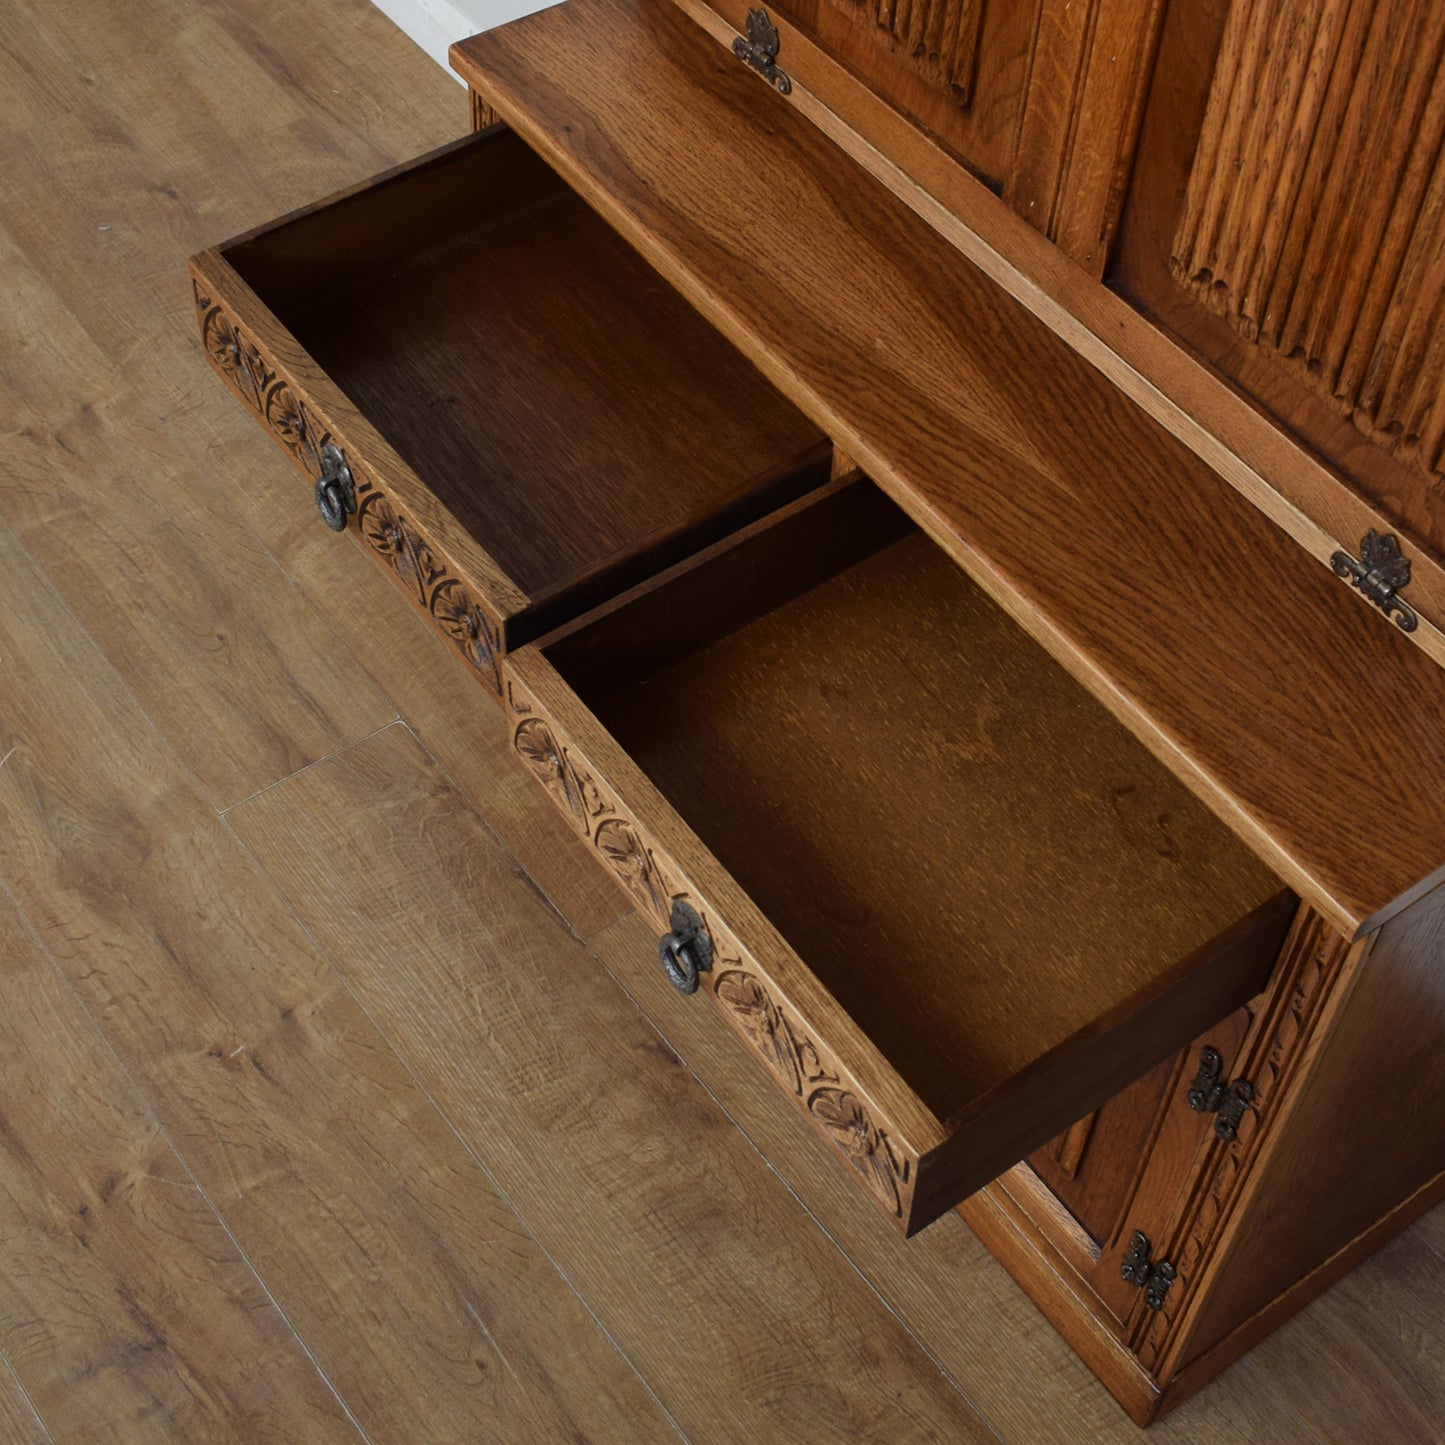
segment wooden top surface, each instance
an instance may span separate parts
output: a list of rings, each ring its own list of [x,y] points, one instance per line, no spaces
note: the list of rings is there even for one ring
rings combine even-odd
[[[1348,935],[1372,927],[1434,885],[1445,860],[1445,676],[1388,624],[1068,347],[666,0],[576,0],[455,46],[453,65],[533,147],[914,516],[998,600],[1299,891]]]

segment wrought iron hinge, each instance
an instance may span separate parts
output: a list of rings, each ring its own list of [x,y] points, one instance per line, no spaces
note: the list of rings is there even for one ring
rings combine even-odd
[[[1152,1262],[1150,1258],[1150,1241],[1141,1231],[1135,1231],[1121,1265],[1121,1278],[1144,1290],[1145,1304],[1150,1310],[1159,1311],[1163,1306],[1165,1298],[1176,1277],[1176,1267],[1169,1261]]]
[[[747,36],[734,39],[732,48],[735,55],[771,82],[781,94],[788,95],[792,90],[791,78],[775,64],[780,47],[779,33],[763,8],[753,8],[748,11],[746,23]]]
[[[1411,564],[1402,554],[1398,538],[1393,534],[1370,529],[1361,540],[1359,561],[1342,549],[1331,555],[1330,566],[1337,576],[1348,581],[1407,633],[1417,629],[1418,617],[1414,610],[1395,594],[1410,582]]]
[[[1222,1058],[1218,1051],[1209,1045],[1201,1050],[1198,1070],[1186,1097],[1189,1107],[1196,1112],[1216,1114],[1213,1129],[1218,1137],[1230,1143],[1235,1142],[1240,1122],[1256,1096],[1253,1084],[1242,1079],[1227,1085],[1222,1079]]]

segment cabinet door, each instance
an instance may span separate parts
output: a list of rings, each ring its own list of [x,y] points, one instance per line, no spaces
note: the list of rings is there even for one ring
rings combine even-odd
[[[1234,1012],[1191,1044],[1030,1157],[1029,1165],[1078,1226],[1078,1231],[1055,1231],[1054,1245],[1092,1288],[1121,1333],[1144,1303],[1139,1285],[1122,1277],[1122,1263],[1137,1233],[1145,1236],[1157,1261],[1171,1229],[1195,1159],[1213,1131],[1214,1117],[1191,1108],[1189,1096],[1205,1048],[1213,1049],[1219,1057],[1221,1078],[1229,1078],[1256,1009],[1252,1004]]]
[[[1171,0],[1111,280],[1131,299],[1200,353],[1347,477],[1417,540],[1445,551],[1445,298],[1445,8],[1428,0],[1284,0],[1268,5],[1209,0]]]
[[[941,146],[1097,277],[1102,274],[1114,236],[1152,70],[1166,0],[1034,0],[1027,4],[988,0],[773,0],[767,11],[779,34],[778,61],[791,76],[908,170],[930,143]],[[753,0],[706,0],[734,30],[751,32]],[[905,116],[922,135],[905,141],[860,91],[860,87],[886,102],[890,117]]]

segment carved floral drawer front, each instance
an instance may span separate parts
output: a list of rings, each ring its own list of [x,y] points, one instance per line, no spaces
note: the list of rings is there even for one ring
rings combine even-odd
[[[353,488],[338,516],[341,530],[354,530],[419,609],[428,616],[491,694],[500,697],[500,625],[432,542],[380,486],[372,469],[353,452],[344,449],[321,415],[242,323],[195,277],[193,287],[202,341],[208,361],[304,474],[316,482],[328,472],[328,452],[338,451]]]
[[[660,933],[671,927],[673,904],[680,899],[696,910],[712,941],[713,963],[700,982],[731,1026],[759,1057],[772,1077],[828,1142],[872,1201],[897,1223],[906,1225],[911,1215],[919,1155],[802,1014],[786,997],[673,857],[619,799],[586,756],[535,699],[537,679],[517,676],[539,661],[529,648],[504,661],[505,695],[515,754]]]

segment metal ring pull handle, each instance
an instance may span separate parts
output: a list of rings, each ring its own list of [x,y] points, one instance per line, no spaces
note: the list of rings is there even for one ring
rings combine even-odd
[[[345,531],[347,516],[356,512],[356,494],[354,482],[342,450],[330,441],[321,447],[323,470],[315,482],[314,497],[323,522],[334,532]]]
[[[668,980],[683,994],[693,994],[698,988],[700,974],[711,970],[713,951],[712,942],[699,916],[691,906],[681,900],[674,900],[670,916],[671,931],[662,936],[658,945],[659,957]]]

